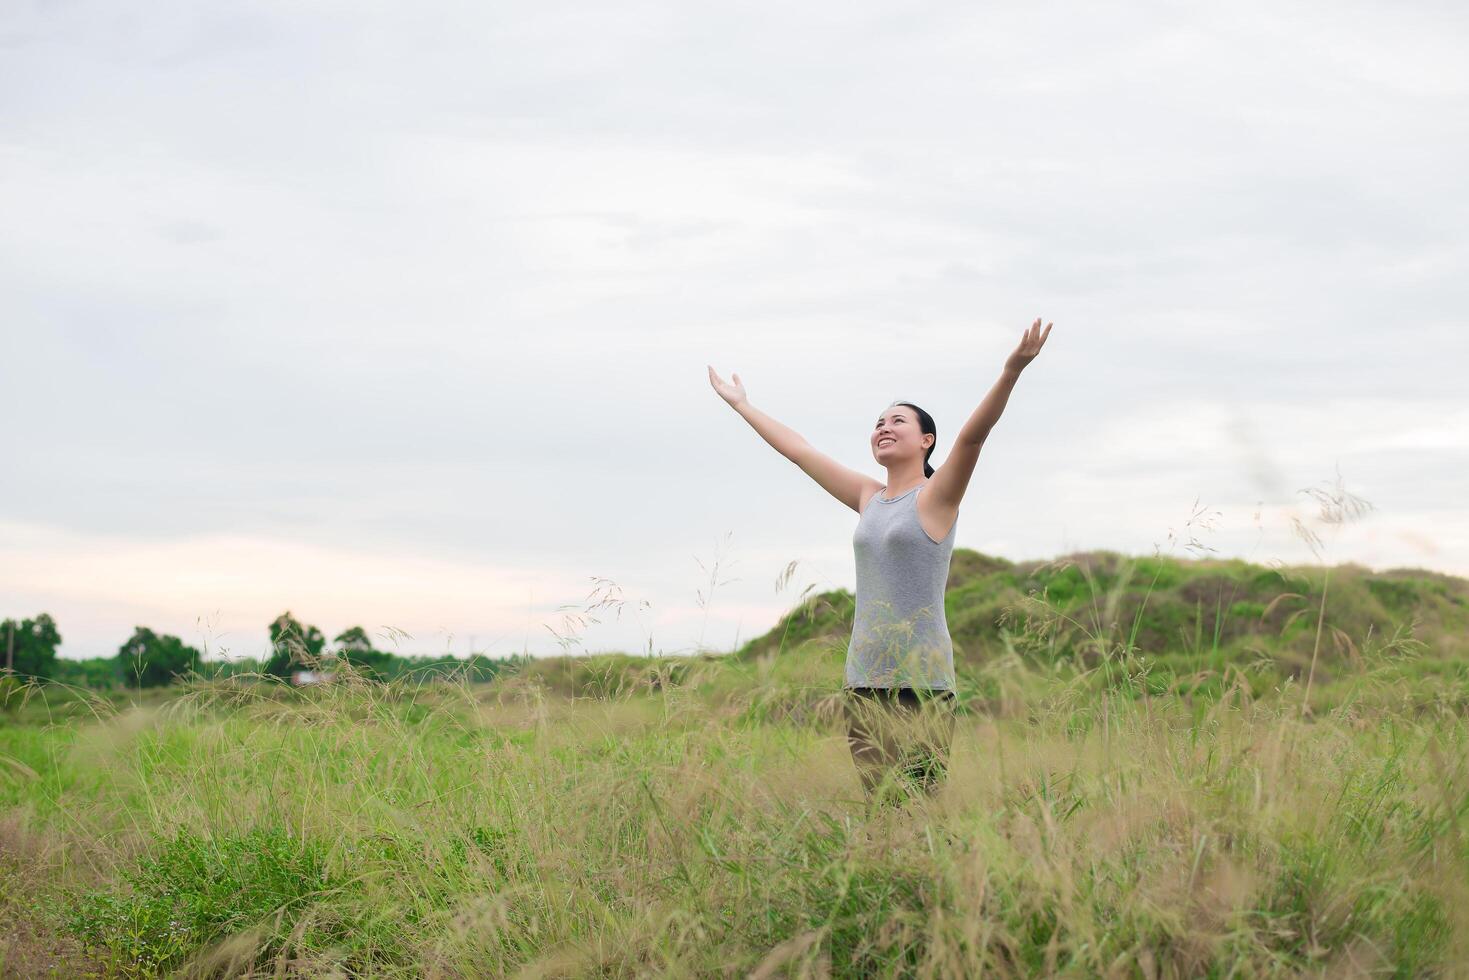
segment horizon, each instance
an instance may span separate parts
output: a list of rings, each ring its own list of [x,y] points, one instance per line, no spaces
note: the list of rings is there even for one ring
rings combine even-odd
[[[1350,559],[1334,562],[1303,562],[1283,563],[1276,560],[1254,561],[1239,556],[1212,554],[1196,539],[1192,539],[1192,554],[1129,554],[1108,549],[1086,549],[1058,554],[1047,558],[1003,559],[1014,564],[1043,566],[1081,557],[1107,553],[1120,555],[1124,560],[1164,559],[1193,564],[1242,562],[1250,566],[1293,572],[1308,572],[1323,569],[1358,568],[1371,575],[1388,575],[1398,573],[1423,573],[1449,576],[1469,582],[1469,577],[1412,565],[1372,566]],[[656,658],[669,657],[725,656],[734,653],[745,643],[767,634],[779,625],[779,619],[762,633],[745,636],[740,644],[720,649],[711,648],[652,652],[617,648],[571,649],[527,654],[519,649],[493,654],[475,647],[470,636],[470,648],[463,651],[447,650],[434,651],[410,647],[374,645],[378,649],[405,658],[449,657],[464,660],[477,656],[495,660],[507,660],[528,655],[535,659],[558,657],[588,657],[610,655]],[[263,659],[270,655],[268,646],[255,653],[219,654],[211,649],[200,650],[202,660],[220,662],[250,658]],[[360,624],[351,623],[338,628],[324,629],[328,652],[338,649],[333,636]],[[397,640],[385,630],[372,635],[374,640],[383,639],[396,644]],[[801,604],[802,600],[795,600],[780,616],[781,620]],[[989,558],[1000,558],[957,545],[955,551],[965,550]],[[303,625],[321,627],[315,623],[302,619]],[[825,591],[812,588],[811,595],[818,595]],[[285,609],[282,614],[294,614],[294,610]],[[66,659],[94,659],[85,657],[69,657]],[[851,588],[837,586],[850,594]],[[103,659],[116,654],[100,654]]]

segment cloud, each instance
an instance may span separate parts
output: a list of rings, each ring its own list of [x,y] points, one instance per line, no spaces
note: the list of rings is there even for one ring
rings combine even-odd
[[[188,624],[201,606],[253,596],[241,623],[279,600],[350,619],[357,592],[313,592],[322,581],[383,595],[364,567],[409,567],[436,583],[460,573],[487,589],[517,568],[552,575],[573,601],[581,576],[643,581],[657,608],[685,607],[695,592],[686,557],[714,535],[733,529],[750,573],[727,594],[733,610],[770,610],[767,583],[792,558],[809,558],[813,577],[850,586],[852,514],[770,449],[708,390],[704,364],[741,371],[755,402],[846,464],[881,477],[864,441],[872,413],[897,397],[915,399],[940,420],[939,459],[1034,315],[1058,325],[986,447],[959,522],[959,541],[1039,558],[1069,543],[1145,551],[1196,496],[1232,508],[1286,499],[1336,466],[1377,496],[1387,541],[1434,540],[1434,567],[1463,568],[1462,374],[1469,216],[1458,185],[1469,147],[1464,15],[1449,5],[1249,5],[1207,10],[861,2],[707,8],[648,1],[610,8],[579,2],[386,8],[269,3],[239,10],[166,1],[125,13],[86,1],[8,6],[1,15],[0,324],[0,410],[10,419],[0,521],[77,542],[68,566],[30,546],[48,577],[16,579],[17,601],[113,610],[85,643],[63,622],[68,655],[111,650],[110,629],[138,614]],[[403,585],[399,617],[478,624],[475,595]],[[135,594],[86,569],[121,540],[157,583]],[[233,577],[188,579],[165,565],[207,562],[208,547],[235,557]],[[669,624],[669,646],[688,646],[692,624]],[[309,582],[265,571],[317,567]]]

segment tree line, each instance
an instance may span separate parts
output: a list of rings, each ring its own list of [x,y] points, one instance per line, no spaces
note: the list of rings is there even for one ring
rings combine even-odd
[[[472,679],[486,680],[528,658],[517,655],[499,659],[476,654],[466,659],[449,656],[406,656],[375,648],[371,637],[362,626],[351,626],[333,638],[331,648],[319,627],[303,623],[287,611],[277,617],[269,626],[270,650],[263,659],[206,660],[198,649],[173,636],[139,625],[114,656],[72,660],[56,656],[62,637],[53,618],[47,612],[23,620],[7,619],[0,623],[0,674],[99,689],[122,687],[145,688],[167,685],[184,676],[212,678],[262,673],[287,680],[300,670],[325,671],[346,662],[370,677],[386,681],[406,674],[462,672]]]

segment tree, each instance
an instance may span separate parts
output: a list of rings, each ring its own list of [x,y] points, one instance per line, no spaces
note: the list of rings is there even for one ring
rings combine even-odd
[[[155,634],[151,629],[140,626],[135,628],[133,636],[120,647],[117,657],[119,668],[127,684],[138,687],[155,687],[168,685],[178,676],[196,670],[201,656],[198,650],[185,644],[176,636]]]
[[[340,633],[333,641],[337,646],[339,652],[345,652],[350,650],[369,651],[373,649],[371,639],[365,629],[360,626],[352,626]]]
[[[0,624],[0,670],[10,663],[14,674],[24,677],[50,678],[54,672],[56,661],[56,648],[60,643],[61,637],[51,616],[42,612],[34,619],[26,619],[19,622],[8,619]]]
[[[264,672],[282,678],[289,678],[294,667],[301,665],[309,665],[320,658],[326,642],[324,636],[317,627],[302,624],[287,611],[276,618],[270,626],[271,653],[264,666]]]
[[[51,680],[67,685],[83,687],[95,690],[108,690],[118,687],[123,681],[121,664],[117,656],[81,659],[57,658]]]
[[[396,658],[392,653],[374,649],[370,637],[362,626],[352,626],[345,630],[334,639],[338,656],[354,666],[362,669],[371,676],[385,677],[390,674],[392,665]]]

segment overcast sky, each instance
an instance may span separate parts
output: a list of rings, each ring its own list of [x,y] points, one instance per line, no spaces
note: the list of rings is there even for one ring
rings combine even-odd
[[[332,635],[351,624],[406,631],[400,652],[722,649],[769,629],[805,586],[852,588],[855,515],[769,447],[710,389],[705,365],[740,374],[752,402],[846,464],[884,480],[866,441],[875,417],[894,399],[914,400],[938,420],[937,464],[1035,316],[1056,324],[982,452],[957,522],[957,545],[1022,561],[1096,548],[1187,556],[1185,522],[1200,509],[1199,544],[1261,562],[1314,560],[1289,525],[1315,511],[1301,489],[1341,479],[1376,509],[1327,540],[1326,559],[1469,573],[1468,277],[1469,7],[1445,3],[616,3],[259,2],[12,0],[0,6],[0,394],[5,440],[0,497],[0,616],[55,616],[67,657],[110,655],[141,624],[231,656],[261,654],[269,620],[286,608]],[[624,604],[575,623],[601,578]]]

